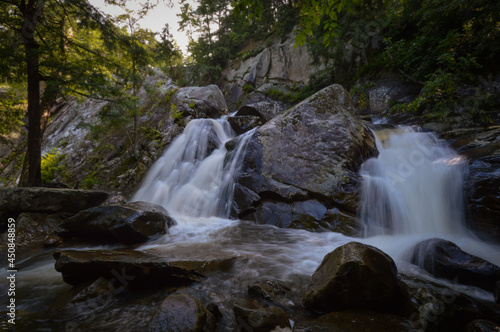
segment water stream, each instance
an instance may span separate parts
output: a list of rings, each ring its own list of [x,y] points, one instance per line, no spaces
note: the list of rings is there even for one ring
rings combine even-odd
[[[396,262],[400,271],[445,284],[475,297],[492,300],[492,294],[472,287],[456,285],[437,280],[421,269],[409,263],[414,246],[425,238],[438,237],[452,241],[468,252],[500,266],[500,250],[498,246],[485,243],[473,236],[465,226],[465,200],[463,196],[463,181],[467,167],[465,160],[444,145],[432,134],[419,132],[406,128],[375,130],[379,155],[365,162],[360,171],[363,181],[359,215],[365,234],[364,238],[353,238],[332,232],[312,232],[294,229],[283,229],[272,226],[228,219],[233,193],[233,178],[237,172],[251,132],[239,137],[235,148],[229,154],[225,144],[236,136],[226,121],[204,119],[191,121],[150,170],[133,200],[141,200],[159,204],[165,207],[177,221],[177,225],[170,228],[169,233],[138,248],[174,260],[237,257],[235,266],[227,276],[222,272],[214,279],[209,279],[193,292],[204,293],[210,302],[223,303],[245,291],[247,285],[258,280],[277,279],[292,283],[296,289],[306,286],[310,277],[327,253],[350,241],[357,241],[376,246],[391,256]],[[52,301],[41,299],[45,293],[65,292],[68,287],[54,270],[52,257],[34,257],[35,264],[23,264],[27,267],[19,273],[19,279],[24,281],[24,287],[35,294],[20,300],[19,309],[30,310],[35,302],[49,305]],[[222,305],[221,310],[231,311]],[[32,273],[38,277],[30,279]]]
[[[179,259],[198,259],[215,257],[236,256],[246,263],[232,276],[235,284],[247,284],[257,279],[272,278],[285,280],[295,275],[311,275],[327,253],[350,241],[358,241],[376,246],[392,256],[401,271],[434,279],[425,272],[409,263],[415,245],[424,239],[438,237],[450,240],[466,251],[500,265],[500,248],[478,240],[465,228],[465,200],[463,194],[463,181],[467,166],[466,161],[452,150],[446,147],[431,133],[418,132],[408,128],[387,129],[376,131],[376,140],[379,156],[365,162],[360,171],[364,179],[359,213],[365,232],[365,238],[352,238],[333,232],[316,233],[300,230],[280,228],[227,219],[228,207],[232,199],[232,180],[238,169],[239,156],[244,152],[246,143],[251,133],[241,137],[231,158],[226,157],[225,143],[233,137],[226,121],[204,120],[192,120],[182,135],[178,138],[152,168],[133,200],[143,200],[160,204],[170,211],[178,222],[167,235],[139,249]],[[473,289],[471,293],[488,298],[492,296]]]

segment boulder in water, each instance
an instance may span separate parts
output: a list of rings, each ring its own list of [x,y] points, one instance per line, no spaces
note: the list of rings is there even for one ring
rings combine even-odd
[[[207,332],[215,330],[216,320],[214,316],[196,299],[188,295],[182,294],[174,294],[167,297],[152,317],[148,325],[148,331],[153,332],[172,332],[185,331],[200,332],[205,331]]]
[[[379,310],[390,303],[396,294],[398,289],[397,269],[393,260],[385,253],[374,247],[356,242],[351,242],[336,249],[325,256],[322,262],[313,275],[311,283],[302,301],[306,307],[322,312],[330,312],[336,310],[370,308]]]
[[[349,94],[339,85],[333,85],[324,89],[285,112],[275,117],[257,130],[250,139],[243,160],[242,171],[236,182],[260,196],[262,204],[280,201],[286,204],[294,200],[306,201],[315,197],[328,209],[335,206],[352,212],[356,212],[358,197],[358,178],[357,171],[361,163],[375,152],[374,138],[355,110]],[[255,217],[261,223],[267,222],[259,217],[267,214],[257,212],[261,208],[257,205]],[[237,207],[244,204],[235,197]],[[280,223],[286,228],[290,223]]]
[[[459,283],[478,287],[490,291],[494,291],[495,284],[500,278],[500,268],[497,266],[481,258],[467,253],[463,251],[454,243],[442,239],[434,238],[419,242],[414,250],[411,262],[421,267],[431,274],[437,277],[453,280]]]
[[[166,233],[168,228],[175,225],[175,221],[164,208],[159,205],[145,202],[135,202],[127,204],[100,206],[82,211],[77,214],[66,221],[62,226],[69,232],[65,235],[90,242],[108,243],[138,244],[145,242],[152,236],[161,235]]]
[[[246,331],[265,332],[277,329],[278,328],[291,328],[289,320],[285,312],[281,308],[274,306],[266,307],[253,300],[244,298],[234,301],[233,308],[235,314],[238,331]]]

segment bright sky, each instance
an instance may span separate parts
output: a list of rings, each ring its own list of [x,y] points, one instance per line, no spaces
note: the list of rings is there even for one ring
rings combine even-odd
[[[178,24],[179,18],[175,15],[180,12],[179,0],[171,0],[175,7],[171,8],[167,6],[168,0],[160,0],[158,5],[144,18],[138,24],[143,28],[147,28],[155,32],[161,32],[165,24],[168,23],[170,28],[170,32],[184,54],[187,54],[187,50],[188,38],[185,32],[181,31],[178,31]],[[90,3],[105,13],[113,16],[117,16],[124,13],[119,7],[115,6],[105,5],[104,0],[89,0]],[[130,10],[131,9],[136,9],[140,8],[140,1],[136,0],[128,0]],[[187,1],[196,9],[195,5],[196,1]]]

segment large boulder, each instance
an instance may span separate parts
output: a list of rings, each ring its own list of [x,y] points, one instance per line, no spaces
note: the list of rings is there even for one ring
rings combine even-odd
[[[322,312],[329,312],[337,310],[370,308],[380,310],[389,305],[397,293],[398,289],[397,269],[393,260],[386,254],[374,247],[356,242],[351,242],[336,249],[325,256],[322,262],[313,275],[311,283],[304,297],[302,303],[307,307]]]
[[[227,113],[227,106],[223,95],[219,88],[215,85],[210,85],[203,87],[185,87],[177,90],[172,97],[172,103],[176,105],[177,109],[177,112],[187,115],[191,115],[195,118],[217,118]]]
[[[200,332],[205,331],[207,332],[215,330],[216,319],[198,300],[188,295],[182,294],[174,294],[167,297],[152,317],[148,325],[148,331],[153,332],[174,332],[183,331]]]
[[[423,268],[434,276],[456,281],[458,283],[475,286],[490,291],[494,291],[496,282],[500,279],[500,267],[497,266],[481,258],[467,253],[463,251],[455,244],[449,241],[437,238],[433,238],[418,243],[414,250],[411,262]]]
[[[55,269],[62,274],[64,282],[74,286],[85,282],[89,282],[97,279],[103,277],[110,279],[114,278],[123,283],[128,284],[134,283],[151,287],[172,283],[188,283],[194,281],[198,281],[202,275],[196,271],[197,267],[202,268],[207,262],[203,261],[197,262],[169,262],[164,258],[138,251],[130,250],[63,250],[53,252],[56,260]]]
[[[357,173],[360,164],[375,153],[374,139],[370,132],[356,113],[350,95],[339,85],[333,85],[324,89],[285,112],[275,117],[257,130],[249,140],[244,156],[241,174],[237,180],[238,184],[245,188],[245,195],[235,195],[235,204],[238,208],[245,207],[246,211],[238,210],[239,217],[254,213],[251,217],[262,223],[272,223],[287,227],[291,221],[283,222],[270,222],[262,218],[269,215],[268,210],[292,210],[291,205],[288,209],[283,205],[293,201],[308,201],[313,197],[326,207],[321,209],[315,208],[314,216],[321,210],[325,211],[335,206],[354,213],[357,207],[359,177]],[[248,209],[249,205],[256,208]]]
[[[155,204],[143,202],[133,202],[128,204],[100,206],[82,211],[67,220],[62,226],[68,231],[65,236],[87,241],[103,243],[112,243],[135,244],[146,242],[150,237],[165,234],[168,228],[175,225],[175,221],[162,206]]]

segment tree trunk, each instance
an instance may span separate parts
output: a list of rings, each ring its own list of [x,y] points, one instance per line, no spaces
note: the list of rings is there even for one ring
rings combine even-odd
[[[35,186],[41,184],[41,120],[40,97],[40,79],[38,69],[39,64],[38,45],[35,39],[35,34],[38,17],[43,13],[43,0],[29,0],[26,5],[24,1],[22,6],[24,18],[22,33],[26,53],[28,86],[27,90],[28,96],[28,142],[27,146],[28,170],[27,186]]]

